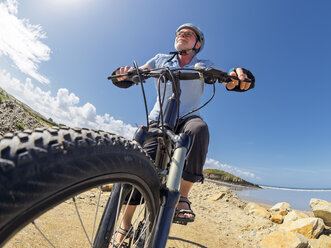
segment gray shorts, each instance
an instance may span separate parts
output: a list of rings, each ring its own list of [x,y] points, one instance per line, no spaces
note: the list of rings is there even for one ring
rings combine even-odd
[[[207,124],[198,116],[192,116],[180,121],[177,129],[175,134],[184,133],[189,134],[191,143],[187,153],[183,172],[182,177],[184,180],[192,182],[203,182],[203,168],[208,150],[209,140],[209,132]],[[144,144],[144,148],[154,161],[156,156],[156,152],[158,144],[156,140],[154,140]],[[141,195],[140,192],[135,190],[129,203],[131,205],[136,205],[140,204]],[[157,125],[157,123],[152,123],[149,128],[155,128]],[[126,203],[128,199],[124,202]]]
[[[197,116],[190,116],[180,121],[175,134],[184,133],[189,134],[191,143],[187,153],[183,173],[182,178],[187,181],[193,182],[203,182],[203,168],[208,150],[209,140],[209,132],[207,124],[203,121],[201,117]],[[144,148],[154,160],[155,159],[157,146],[157,141],[152,141],[144,144]],[[152,124],[151,129],[152,127],[158,124]]]

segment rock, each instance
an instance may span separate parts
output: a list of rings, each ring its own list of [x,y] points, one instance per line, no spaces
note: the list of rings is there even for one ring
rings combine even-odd
[[[225,192],[221,192],[221,193],[215,195],[211,198],[209,199],[212,201],[216,201],[223,198],[224,197],[226,193]]]
[[[280,214],[284,216],[285,215],[291,210],[291,208],[290,204],[289,204],[285,202],[281,202],[276,204],[268,210],[271,211],[269,212]]]
[[[255,209],[256,208],[260,207],[261,206],[257,204],[252,202],[249,202],[246,206],[244,210],[248,212],[251,210]]]
[[[303,235],[309,239],[316,238],[321,234],[324,229],[324,223],[322,219],[318,218],[305,218],[303,219],[299,219],[295,221],[291,221],[280,225],[280,228],[285,231],[287,231],[299,233]]]
[[[260,247],[263,248],[309,248],[308,239],[304,236],[298,233],[290,232],[274,232],[265,237],[260,243]]]
[[[306,214],[302,212],[300,212],[296,210],[293,210],[289,212],[284,218],[283,222],[285,223],[291,221],[293,221],[304,218],[308,218],[309,216]]]
[[[259,205],[255,203],[250,202],[245,206],[244,211],[248,214],[252,214],[265,218],[269,219],[271,216],[271,215],[266,208],[262,207]]]
[[[113,184],[108,184],[106,185],[102,185],[101,189],[103,190],[101,191],[112,191]]]
[[[253,214],[261,217],[269,219],[271,216],[271,214],[263,207],[259,207],[255,208],[249,211],[249,214]]]
[[[281,210],[283,211],[278,211],[277,214],[284,216],[286,216],[288,214],[288,210]]]
[[[283,215],[279,214],[274,214],[276,215],[272,215],[270,220],[275,223],[280,224],[283,222]]]
[[[324,200],[316,199],[312,198],[310,201],[310,206],[313,212],[315,217],[323,219],[323,220],[325,224],[326,225],[331,227],[331,203]]]
[[[320,239],[310,239],[309,241],[310,246],[311,244],[311,248],[331,248],[331,237],[324,235],[322,235],[318,238]]]

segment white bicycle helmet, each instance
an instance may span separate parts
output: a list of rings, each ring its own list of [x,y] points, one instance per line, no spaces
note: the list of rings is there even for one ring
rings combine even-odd
[[[182,29],[187,28],[192,30],[196,33],[197,37],[198,38],[196,44],[199,40],[201,44],[201,45],[199,49],[192,48],[194,49],[191,49],[196,51],[196,53],[197,53],[203,49],[205,41],[203,32],[202,31],[200,28],[191,23],[186,23],[178,27],[176,31],[176,35]],[[196,43],[194,46],[195,47]]]

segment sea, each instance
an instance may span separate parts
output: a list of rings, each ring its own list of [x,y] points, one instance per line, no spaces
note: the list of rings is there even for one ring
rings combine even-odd
[[[300,210],[305,211],[311,211],[310,204],[310,200],[313,198],[321,199],[326,201],[331,202],[331,188],[320,189],[298,188],[291,188],[272,186],[263,185],[259,185],[261,189],[222,183],[212,180],[216,183],[225,186],[229,187],[236,192],[239,198],[243,200],[272,206],[279,202],[286,202],[290,204],[292,209]]]

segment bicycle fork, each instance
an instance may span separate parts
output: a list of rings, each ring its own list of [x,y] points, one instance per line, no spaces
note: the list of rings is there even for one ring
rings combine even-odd
[[[176,206],[180,196],[179,189],[187,151],[189,147],[190,143],[190,137],[186,134],[183,133],[178,135],[178,138],[170,165],[168,177],[167,181],[166,186],[162,191],[162,202],[155,227],[155,230],[152,242],[152,247],[154,248],[165,247],[168,237]]]

